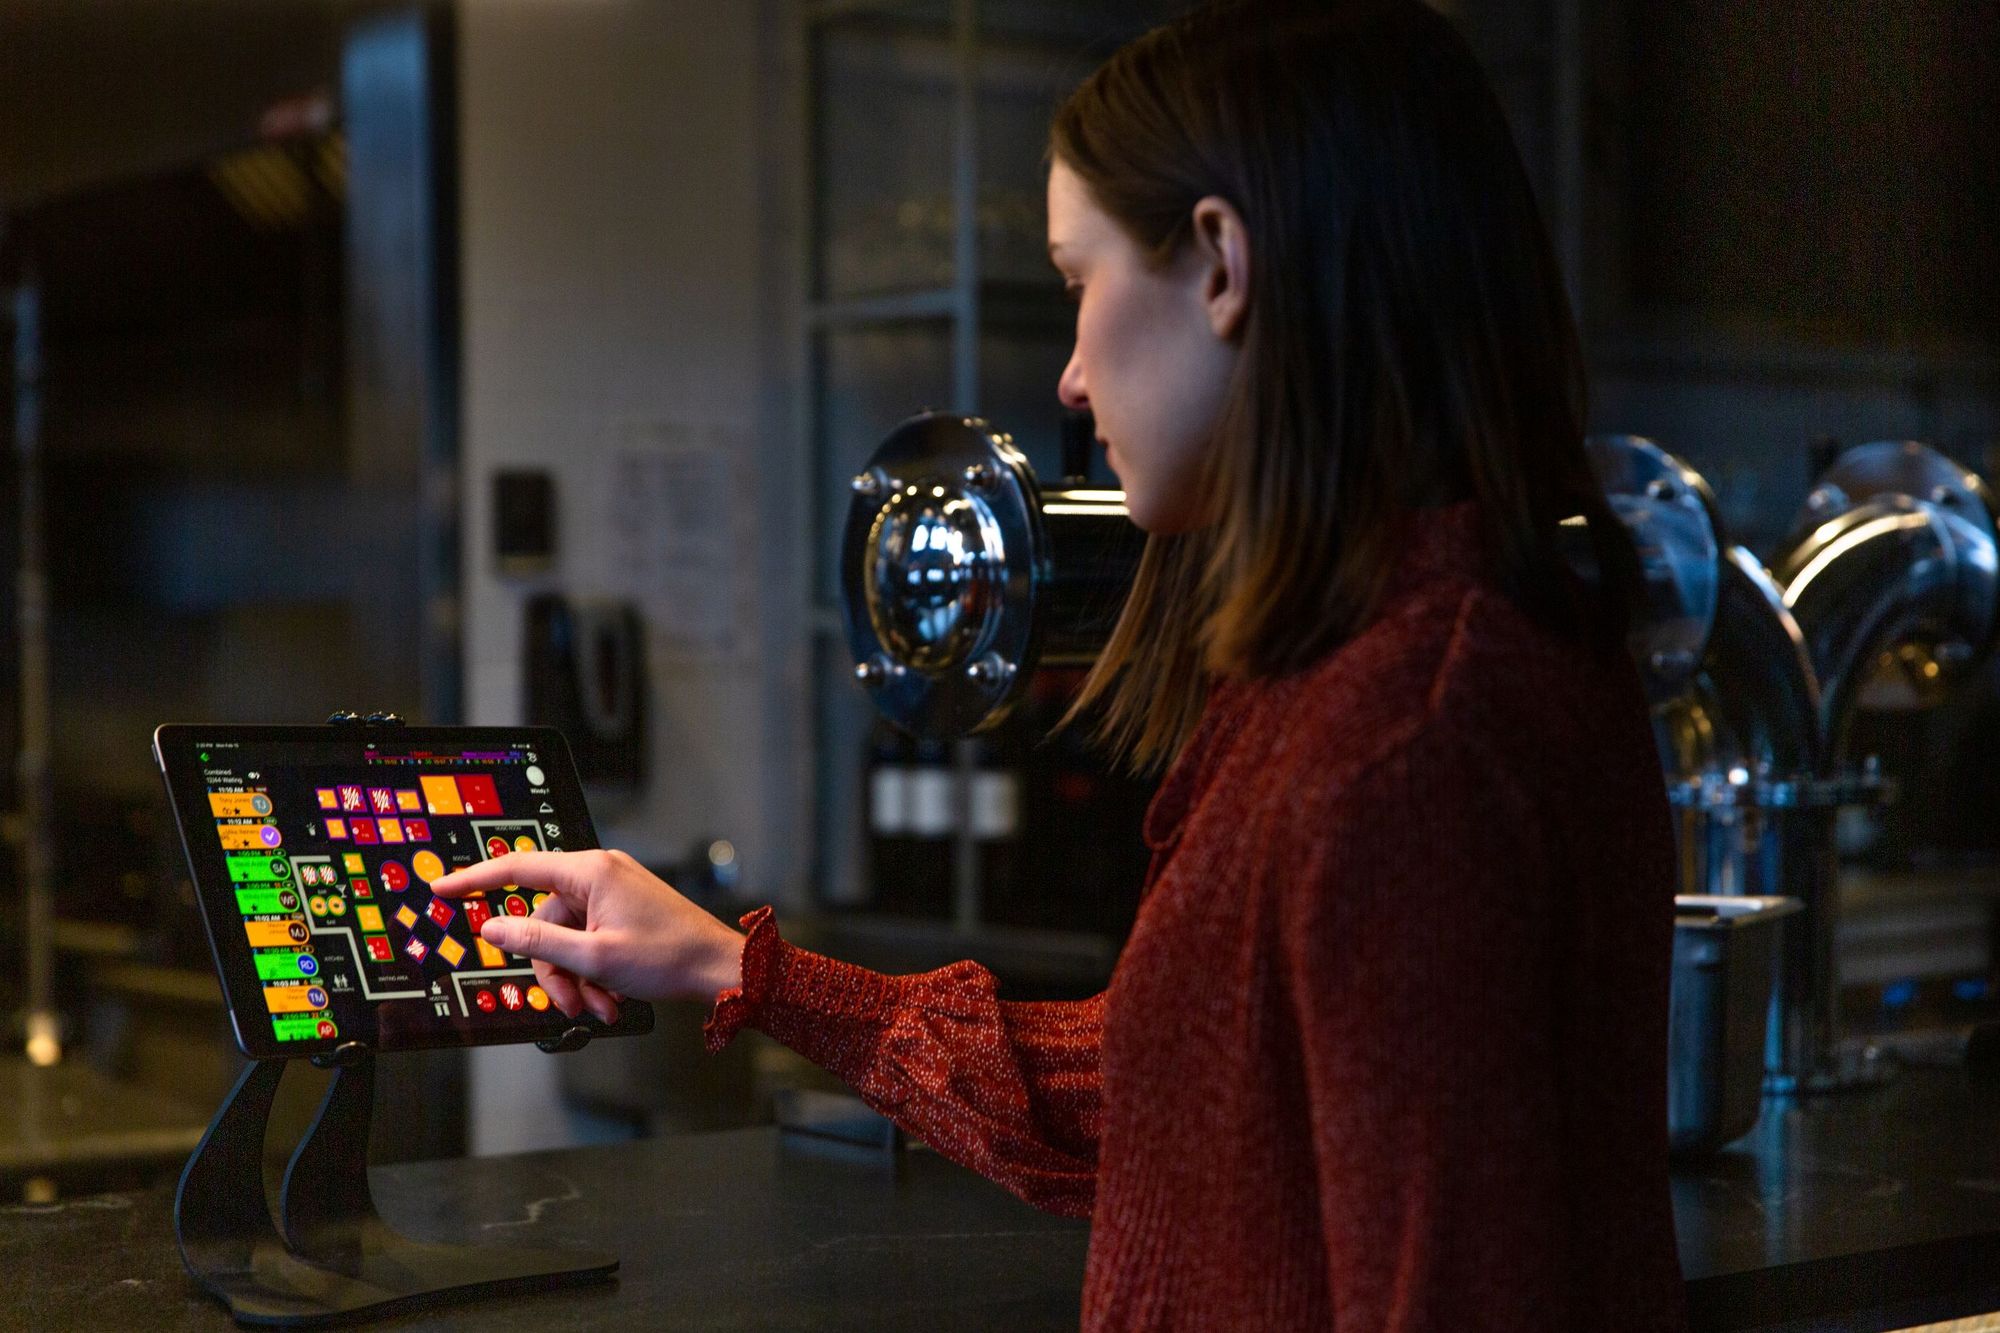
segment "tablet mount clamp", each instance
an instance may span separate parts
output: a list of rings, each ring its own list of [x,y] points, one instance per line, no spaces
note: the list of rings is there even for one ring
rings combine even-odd
[[[411,1239],[389,1228],[375,1208],[365,1162],[374,1100],[374,1050],[351,1040],[311,1062],[334,1071],[330,1087],[284,1169],[275,1223],[263,1186],[263,1149],[273,1101],[287,1060],[258,1060],[247,1065],[182,1172],[175,1198],[174,1227],[184,1266],[198,1286],[225,1303],[241,1323],[301,1327],[373,1317],[457,1301],[609,1280],[619,1267],[616,1255],[593,1251],[442,1244]],[[346,714],[328,719],[335,725],[366,727],[401,725],[395,714]],[[537,1044],[550,1053],[579,1049],[590,1034],[580,1026]]]

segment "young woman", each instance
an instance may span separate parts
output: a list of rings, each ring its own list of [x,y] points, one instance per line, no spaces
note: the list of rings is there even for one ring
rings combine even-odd
[[[453,894],[515,882],[554,892],[533,919],[488,922],[487,938],[532,957],[556,1004],[611,1017],[619,995],[716,998],[711,1044],[753,1025],[838,1074],[898,1124],[1040,1207],[1093,1218],[1083,1317],[1089,1328],[1606,1331],[1678,1327],[1681,1296],[1666,1177],[1665,1037],[1673,878],[1670,820],[1639,686],[1621,639],[1635,559],[1585,465],[1578,342],[1530,189],[1494,98],[1459,36],[1419,0],[1247,0],[1205,7],[1120,51],[1067,101],[1054,120],[1048,188],[1050,253],[1079,304],[1074,354],[1058,386],[1065,404],[1090,408],[1148,548],[1115,636],[1085,686],[1112,742],[1139,763],[1172,762],[1143,829],[1154,855],[1145,898],[1107,993],[1078,1003],[1011,1002],[970,962],[920,976],[880,976],[786,944],[766,907],[730,931],[618,852],[506,856],[438,882]],[[1603,578],[1579,583],[1557,553],[1563,520],[1586,524]]]

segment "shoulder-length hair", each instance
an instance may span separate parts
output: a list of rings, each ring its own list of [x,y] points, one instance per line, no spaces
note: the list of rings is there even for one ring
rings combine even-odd
[[[1218,195],[1240,211],[1250,240],[1250,294],[1237,375],[1204,463],[1211,518],[1192,533],[1150,537],[1117,626],[1065,722],[1101,703],[1098,734],[1137,768],[1153,768],[1178,753],[1196,727],[1211,679],[1273,677],[1303,669],[1356,634],[1368,622],[1420,507],[1475,500],[1498,584],[1536,620],[1607,652],[1620,646],[1639,571],[1631,544],[1596,483],[1583,450],[1584,375],[1574,319],[1532,190],[1496,98],[1461,36],[1420,0],[1227,0],[1208,4],[1120,49],[1064,102],[1053,120],[1049,150],[1157,265],[1186,245],[1196,201]],[[1571,575],[1558,550],[1558,525],[1578,514],[1586,518],[1595,563],[1611,574],[1588,589]]]

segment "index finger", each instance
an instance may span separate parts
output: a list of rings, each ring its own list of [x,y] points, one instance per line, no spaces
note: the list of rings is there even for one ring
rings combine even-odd
[[[566,852],[535,851],[511,853],[442,876],[430,884],[431,891],[440,896],[457,898],[475,892],[495,890],[511,885],[552,892],[565,901],[581,906],[588,898],[589,878],[578,855]]]

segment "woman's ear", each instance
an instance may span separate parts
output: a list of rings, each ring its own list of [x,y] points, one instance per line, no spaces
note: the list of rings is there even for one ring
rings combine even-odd
[[[1217,338],[1233,342],[1240,333],[1248,308],[1251,257],[1246,226],[1236,208],[1220,196],[1207,196],[1198,201],[1192,212],[1192,245],[1200,266],[1202,282],[1201,298],[1211,327]]]

